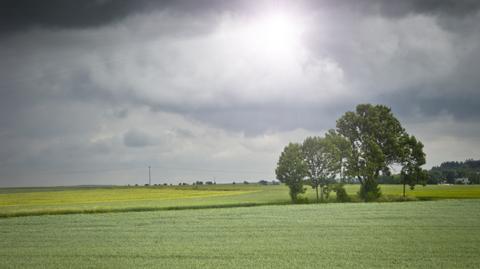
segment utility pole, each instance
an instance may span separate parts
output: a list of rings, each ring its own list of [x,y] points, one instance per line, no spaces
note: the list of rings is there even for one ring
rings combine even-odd
[[[148,166],[149,172],[149,186],[151,186],[151,166]]]

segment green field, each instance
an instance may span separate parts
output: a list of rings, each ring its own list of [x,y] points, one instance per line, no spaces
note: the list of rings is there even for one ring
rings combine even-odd
[[[64,187],[42,188],[8,188],[0,189],[0,217],[5,217],[52,214],[87,213],[142,211],[215,207],[249,206],[271,204],[289,204],[288,188],[283,185],[270,185],[266,186],[255,184],[219,184],[197,187],[190,186],[146,187]],[[430,200],[452,198],[456,199],[471,198],[480,198],[480,185],[455,185],[457,186],[433,185],[424,187],[418,186],[414,191],[407,189],[407,194],[411,199]],[[393,200],[398,199],[402,192],[402,186],[398,185],[381,185],[384,196],[383,200]],[[358,185],[346,185],[347,191],[354,201],[359,187]],[[311,202],[315,201],[315,194],[311,188],[307,188],[306,196]],[[336,197],[333,193],[329,201],[333,202]]]
[[[232,208],[100,214],[84,214],[11,218],[0,219],[0,268],[323,268],[478,268],[480,261],[480,199],[460,200],[425,201],[402,203],[342,203],[295,205],[279,205],[244,208]]]

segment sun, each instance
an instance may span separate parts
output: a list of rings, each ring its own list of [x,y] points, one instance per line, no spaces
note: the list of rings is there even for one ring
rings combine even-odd
[[[278,13],[268,14],[262,18],[256,23],[254,31],[256,32],[257,38],[262,39],[267,42],[271,46],[280,45],[284,43],[289,43],[293,41],[299,37],[300,31],[293,18],[285,14],[276,12]]]
[[[272,9],[245,16],[238,16],[229,14],[224,17],[219,27],[213,36],[216,43],[220,48],[233,55],[241,62],[246,62],[259,65],[268,64],[274,68],[278,65],[285,65],[291,62],[298,61],[298,58],[303,56],[305,49],[305,44],[303,44],[303,37],[307,33],[306,20],[300,13],[289,10],[272,10]]]
[[[248,24],[246,33],[246,37],[251,45],[256,47],[258,49],[266,50],[271,53],[278,54],[288,53],[289,50],[294,50],[296,46],[300,43],[301,36],[303,31],[302,25],[299,19],[292,15],[285,12],[276,11],[259,15]]]

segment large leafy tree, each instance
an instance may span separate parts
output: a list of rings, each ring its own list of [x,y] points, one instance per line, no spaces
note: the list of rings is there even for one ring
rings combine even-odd
[[[348,176],[357,178],[361,185],[359,194],[362,199],[368,201],[377,199],[381,194],[377,181],[379,175],[390,175],[390,168],[394,165],[406,165],[406,148],[410,147],[405,138],[409,137],[400,123],[394,116],[390,108],[383,105],[359,104],[354,112],[350,111],[345,113],[341,118],[337,120],[336,132],[347,140],[350,146],[349,156],[347,157],[345,171]],[[421,162],[412,163],[412,167],[420,168]],[[416,148],[419,150],[423,153],[422,148]]]
[[[340,161],[339,160],[341,157],[334,144],[328,139],[320,137],[307,137],[304,141],[302,147],[302,151],[305,162],[307,166],[307,171],[309,179],[309,182],[316,191],[317,202],[319,202],[319,186],[321,195],[320,200],[324,200],[325,187],[327,187],[330,178],[334,178],[340,169]]]
[[[304,160],[302,153],[302,148],[300,144],[295,143],[291,143],[286,146],[280,156],[279,160],[277,164],[276,172],[276,176],[279,181],[286,184],[289,188],[290,192],[290,196],[293,202],[298,202],[298,195],[306,192],[303,186],[304,182],[304,178],[308,175],[307,170],[307,166]]]

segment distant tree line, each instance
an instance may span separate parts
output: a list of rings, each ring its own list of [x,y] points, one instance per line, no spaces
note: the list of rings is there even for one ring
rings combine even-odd
[[[305,192],[304,185],[308,184],[316,190],[317,201],[323,201],[333,189],[337,194],[337,199],[348,198],[342,184],[348,179],[353,179],[360,183],[359,197],[365,201],[373,201],[378,199],[381,195],[378,179],[382,177],[391,176],[391,166],[398,166],[402,168],[399,176],[404,188],[404,196],[406,184],[413,190],[416,184],[425,184],[428,177],[427,171],[421,168],[425,163],[425,154],[423,150],[423,144],[413,136],[409,135],[394,116],[390,108],[383,105],[362,104],[357,106],[355,111],[346,112],[336,123],[336,129],[329,130],[323,137],[307,137],[302,144],[296,143],[289,143],[280,155],[276,170],[277,179],[286,184],[289,188],[292,201],[297,202],[301,201],[299,195]]]
[[[439,166],[434,166],[429,172],[428,184],[432,184],[445,183],[453,184],[457,183],[456,180],[460,178],[467,178],[470,184],[480,184],[480,160],[467,159],[465,162],[460,162],[452,161],[444,162]]]

